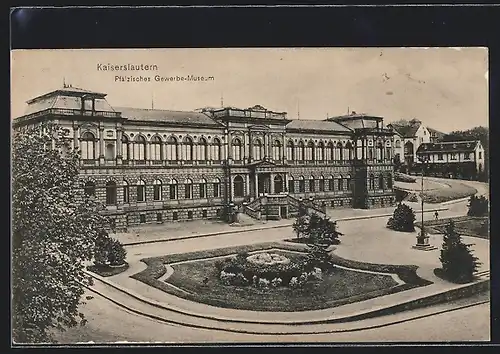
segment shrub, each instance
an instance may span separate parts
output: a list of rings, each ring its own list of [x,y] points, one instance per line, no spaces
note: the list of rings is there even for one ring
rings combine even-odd
[[[483,196],[477,197],[474,195],[472,195],[469,200],[467,216],[473,216],[480,217],[485,216],[488,214],[489,210],[488,200]]]
[[[107,233],[104,230],[99,236],[96,243],[96,247],[94,255],[94,263],[98,265],[121,265],[125,263],[126,256],[127,252],[124,247],[119,240],[109,237]]]
[[[418,198],[416,194],[414,193],[410,193],[407,198],[407,201],[410,202],[418,202]]]
[[[275,278],[271,281],[271,285],[274,287],[277,287],[281,285],[282,283],[282,279],[280,278]]]
[[[290,289],[291,288],[297,288],[299,284],[298,281],[298,277],[292,277],[289,282]]]
[[[393,217],[389,218],[387,225],[387,227],[391,229],[396,231],[411,232],[415,231],[414,223],[415,221],[415,214],[412,208],[405,204],[399,203],[394,212]]]
[[[440,260],[442,264],[442,270],[446,278],[453,282],[459,283],[463,283],[472,281],[474,272],[478,269],[479,265],[478,258],[473,255],[470,249],[470,245],[464,244],[461,239],[461,236],[455,231],[455,227],[453,221],[450,221],[446,228],[443,238],[443,244],[441,252]]]

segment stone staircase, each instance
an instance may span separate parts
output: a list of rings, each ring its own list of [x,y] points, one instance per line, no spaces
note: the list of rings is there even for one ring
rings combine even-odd
[[[326,216],[326,208],[313,200],[308,199],[302,200],[295,197],[287,193],[282,193],[273,195],[269,194],[261,196],[249,202],[245,202],[240,206],[240,211],[253,218],[259,220],[265,218],[269,220],[274,220],[286,218],[292,218],[297,216],[300,205],[303,204],[307,209],[309,213],[317,213],[323,216]],[[282,210],[286,210],[286,215],[282,214]]]

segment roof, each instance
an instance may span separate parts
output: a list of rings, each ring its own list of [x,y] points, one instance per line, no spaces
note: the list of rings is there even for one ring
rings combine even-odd
[[[89,90],[84,89],[70,86],[62,86],[64,87],[38,96],[27,101],[28,105],[33,102],[44,98],[58,95],[71,96],[75,96],[79,97],[87,95],[93,96],[97,98],[103,98],[107,96],[107,94]]]
[[[51,93],[40,96],[27,102],[28,104],[23,115],[28,115],[33,113],[42,111],[48,109],[74,109],[81,110],[81,93],[89,92],[93,92],[81,89],[71,88],[67,90],[65,89],[52,91]],[[114,110],[103,96],[99,96],[97,95],[95,99],[95,110],[97,111],[114,112]],[[87,109],[91,109],[91,103],[88,99],[85,104]],[[75,93],[79,93],[80,95],[75,95]]]
[[[198,124],[218,126],[220,125],[204,113],[191,111],[179,111],[155,109],[147,109],[124,107],[115,107],[115,110],[122,113],[122,117],[132,121],[166,122],[184,124]]]
[[[320,131],[343,132],[350,132],[352,130],[338,123],[333,121],[317,120],[291,120],[286,126],[287,129],[315,130]]]
[[[415,137],[416,133],[420,127],[420,124],[418,124],[404,125],[406,126],[394,124],[390,124],[391,127],[400,135],[407,138],[411,137]]]
[[[473,152],[480,140],[475,141],[457,141],[451,142],[429,143],[425,143],[421,144],[417,150],[417,153],[422,153],[445,152]]]
[[[427,127],[427,130],[432,134],[438,136],[442,136],[446,135],[445,133],[441,132],[429,127]]]

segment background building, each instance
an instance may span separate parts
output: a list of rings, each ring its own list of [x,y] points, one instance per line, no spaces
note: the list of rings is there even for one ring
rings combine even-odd
[[[356,113],[322,120],[290,120],[285,112],[273,112],[259,105],[244,109],[229,107],[188,112],[120,107],[112,107],[106,100],[106,94],[66,86],[61,89],[39,96],[29,101],[26,114],[13,120],[14,129],[36,125],[43,121],[52,121],[65,128],[68,135],[67,146],[81,150],[81,170],[82,186],[86,192],[106,204],[106,212],[119,228],[145,223],[220,217],[228,214],[231,208],[238,208],[254,217],[270,217],[280,218],[293,216],[301,201],[316,209],[347,207],[366,208],[389,205],[394,202],[393,181],[393,155],[394,131],[383,126],[383,118]]]

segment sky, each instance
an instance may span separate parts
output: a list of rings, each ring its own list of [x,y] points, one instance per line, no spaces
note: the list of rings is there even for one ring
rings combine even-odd
[[[107,100],[113,106],[183,110],[192,110],[202,107],[232,106],[246,108],[259,104],[273,111],[287,112],[290,119],[324,119],[328,116],[342,115],[350,111],[383,116],[385,125],[396,120],[417,118],[430,127],[445,132],[468,129],[477,126],[488,126],[488,48],[470,48],[338,48],[168,49],[20,50],[11,52],[11,85],[12,117],[23,115],[28,99],[62,87],[64,82],[75,87],[107,93]],[[129,64],[157,65],[158,71],[98,71],[98,64],[124,65]],[[155,82],[155,74],[162,77],[196,75],[215,78],[211,81]],[[115,80],[115,76],[150,76],[151,82],[121,82]]]

